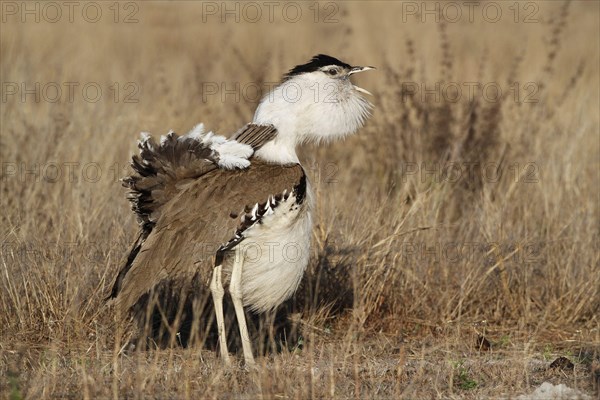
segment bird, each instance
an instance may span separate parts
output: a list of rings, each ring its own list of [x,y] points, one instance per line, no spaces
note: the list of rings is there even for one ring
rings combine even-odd
[[[139,154],[132,157],[132,174],[123,179],[123,185],[130,190],[127,196],[138,219],[140,231],[115,279],[107,299],[116,309],[115,315],[129,315],[148,329],[152,314],[162,323],[181,320],[184,304],[191,305],[196,320],[204,306],[200,300],[211,297],[217,326],[220,355],[226,364],[231,364],[227,343],[223,304],[226,289],[230,294],[239,328],[245,365],[255,365],[244,309],[260,314],[274,309],[295,293],[309,262],[314,202],[310,181],[297,155],[297,148],[306,143],[325,143],[351,135],[364,126],[372,111],[372,105],[364,95],[372,95],[368,91],[353,84],[350,79],[352,75],[375,68],[371,66],[353,66],[326,54],[318,54],[284,74],[279,84],[260,100],[252,120],[228,138],[208,131],[200,124],[183,136],[171,131],[156,141],[150,134],[144,133],[138,143]]]

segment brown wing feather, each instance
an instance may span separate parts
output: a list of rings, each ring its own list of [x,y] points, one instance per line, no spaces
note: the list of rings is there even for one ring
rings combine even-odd
[[[139,299],[162,281],[168,280],[181,284],[189,283],[197,273],[204,282],[208,282],[213,266],[213,259],[218,248],[233,238],[236,230],[240,223],[238,216],[242,214],[245,208],[267,201],[270,195],[277,195],[286,190],[290,192],[300,181],[304,175],[301,165],[285,166],[269,164],[253,159],[250,167],[244,170],[226,170],[216,169],[184,184],[179,189],[179,193],[164,206],[160,216],[119,285],[122,290],[115,292],[117,305],[123,310],[131,308]]]
[[[215,153],[201,142],[193,138],[180,137],[173,133],[169,133],[158,145],[153,138],[149,137],[137,143],[141,154],[133,156],[131,165],[135,173],[123,179],[123,185],[131,190],[127,196],[132,204],[132,209],[136,212],[140,224],[147,224],[156,220],[159,216],[161,207],[173,197],[176,191],[176,183],[184,179],[195,178],[217,168]]]
[[[276,128],[272,125],[260,125],[249,123],[233,134],[230,139],[250,145],[256,150],[262,147],[267,142],[271,140],[276,136],[277,132]]]

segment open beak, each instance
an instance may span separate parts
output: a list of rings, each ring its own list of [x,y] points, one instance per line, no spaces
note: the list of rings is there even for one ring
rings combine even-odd
[[[356,73],[376,69],[375,67],[369,66],[362,67],[360,66],[354,66],[356,67],[352,67],[348,74],[348,76],[349,76]],[[372,95],[372,94],[368,91],[355,85],[353,85],[354,89],[362,93],[373,96]]]
[[[348,74],[348,75],[352,75],[352,74],[369,70],[373,70],[377,68],[370,66],[363,67],[359,66],[355,66],[354,68],[353,66]]]

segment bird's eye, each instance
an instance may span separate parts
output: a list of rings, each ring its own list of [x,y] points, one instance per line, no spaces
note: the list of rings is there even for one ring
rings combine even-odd
[[[332,68],[328,70],[327,69],[327,73],[331,75],[335,75],[337,74],[337,70],[333,68]]]

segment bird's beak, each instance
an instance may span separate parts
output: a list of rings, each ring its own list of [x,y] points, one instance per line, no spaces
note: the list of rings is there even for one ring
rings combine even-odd
[[[352,67],[348,74],[348,75],[352,75],[352,74],[369,70],[377,69],[375,67],[369,66],[362,67],[360,66],[354,66],[356,67]]]
[[[362,67],[360,66],[354,66],[356,67],[352,67],[348,74],[348,76],[360,72],[376,69],[375,67],[369,66]],[[355,85],[353,85],[355,90],[359,91],[359,92],[367,94],[372,96],[372,94],[368,91]]]

